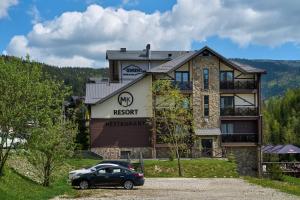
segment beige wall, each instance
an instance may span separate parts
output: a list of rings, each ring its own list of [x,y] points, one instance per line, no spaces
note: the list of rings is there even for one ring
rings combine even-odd
[[[234,104],[237,106],[251,106],[249,107],[253,106],[248,103],[251,103],[257,106],[257,95],[255,94],[236,94],[234,98]],[[220,96],[234,96],[234,94],[223,94]],[[239,98],[240,97],[242,98]]]
[[[234,77],[238,79],[239,78],[245,78],[250,79],[255,78],[257,77],[253,74],[244,74],[241,72],[227,65],[222,62],[220,62],[220,71],[234,71]]]
[[[121,91],[123,92],[126,91],[131,93],[133,96],[134,100],[131,106],[127,107],[124,107],[118,104],[118,97],[119,93],[115,95],[109,99],[100,104],[92,105],[91,108],[91,117],[94,118],[133,118],[148,117],[152,117],[152,96],[151,89],[152,81],[152,77],[149,75],[144,78],[136,83],[125,90]],[[126,114],[122,115],[114,115],[114,110],[135,110],[137,109],[138,110],[136,115],[130,115]]]

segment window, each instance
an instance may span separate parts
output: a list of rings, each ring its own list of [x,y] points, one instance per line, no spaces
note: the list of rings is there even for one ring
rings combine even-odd
[[[113,174],[116,173],[121,173],[121,169],[119,168],[114,168],[112,172]]]
[[[221,71],[220,74],[220,81],[223,82],[232,82],[233,80],[233,72],[231,71]]]
[[[179,71],[175,72],[175,78],[176,82],[189,82],[189,72],[183,72],[185,71],[180,72],[182,71]]]
[[[206,95],[204,97],[204,116],[207,117],[209,116],[209,97],[210,96]]]
[[[232,134],[234,131],[233,123],[222,123],[221,126],[221,130],[222,134]]]
[[[220,107],[223,108],[233,108],[234,104],[234,97],[232,96],[222,96],[220,100],[220,105],[221,103]]]
[[[209,70],[207,69],[203,69],[203,81],[204,89],[209,89]]]

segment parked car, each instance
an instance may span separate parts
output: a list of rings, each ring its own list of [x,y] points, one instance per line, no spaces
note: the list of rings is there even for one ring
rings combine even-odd
[[[72,182],[72,186],[76,186],[80,188],[81,189],[87,189],[94,186],[122,186],[126,189],[130,190],[131,189],[135,186],[142,186],[144,183],[144,176],[142,173],[138,173],[122,166],[100,166],[96,171],[92,171],[85,173],[79,173],[72,177],[71,182]]]
[[[83,174],[92,172],[97,171],[100,167],[107,166],[118,166],[120,165],[109,163],[102,163],[104,164],[100,163],[102,164],[98,164],[94,166],[87,168],[83,168],[78,170],[74,170],[70,172],[69,173],[69,179],[72,180],[72,178],[78,174]]]
[[[135,170],[133,166],[130,162],[117,160],[105,160],[99,163],[100,164],[109,163],[116,164],[122,166],[131,170]]]

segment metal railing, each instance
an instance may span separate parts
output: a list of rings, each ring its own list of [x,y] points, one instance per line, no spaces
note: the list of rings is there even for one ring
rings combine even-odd
[[[193,85],[191,81],[187,82],[188,81],[184,82],[176,81],[172,81],[172,85],[177,87],[179,89],[183,91],[191,91],[193,89]]]
[[[220,115],[223,116],[257,116],[258,114],[258,108],[256,107],[251,107],[246,106],[242,107],[232,107],[220,108]]]
[[[257,87],[256,81],[254,80],[247,80],[239,81],[241,80],[237,80],[233,81],[220,81],[220,89],[256,89]]]
[[[226,143],[243,142],[241,143],[247,142],[254,143],[258,142],[258,134],[254,133],[246,134],[238,133],[234,133],[232,134],[223,134],[221,135],[222,141],[222,143]]]

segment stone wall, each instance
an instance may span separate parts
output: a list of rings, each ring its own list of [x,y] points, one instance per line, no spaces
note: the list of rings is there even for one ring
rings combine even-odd
[[[227,156],[229,153],[233,153],[235,156],[235,157],[237,164],[237,169],[239,174],[245,176],[243,175],[253,176],[257,176],[258,172],[258,147],[254,146],[255,147],[226,147]]]
[[[193,73],[193,112],[195,123],[195,129],[204,128],[219,128],[219,121],[220,111],[219,106],[220,102],[219,85],[219,59],[214,56],[199,56],[194,59],[192,63]],[[204,95],[209,95],[209,115],[208,120],[205,120],[204,113]],[[209,89],[207,90],[204,89],[203,80],[203,71],[206,67],[209,71]]]
[[[138,147],[128,148],[110,147],[102,147],[100,148],[92,148],[91,151],[101,156],[105,159],[120,159],[121,157],[121,153],[122,151],[126,151],[130,152],[130,158],[133,159],[138,159],[140,156],[140,151],[142,154],[143,158],[151,158],[152,156],[152,148],[150,147]]]

